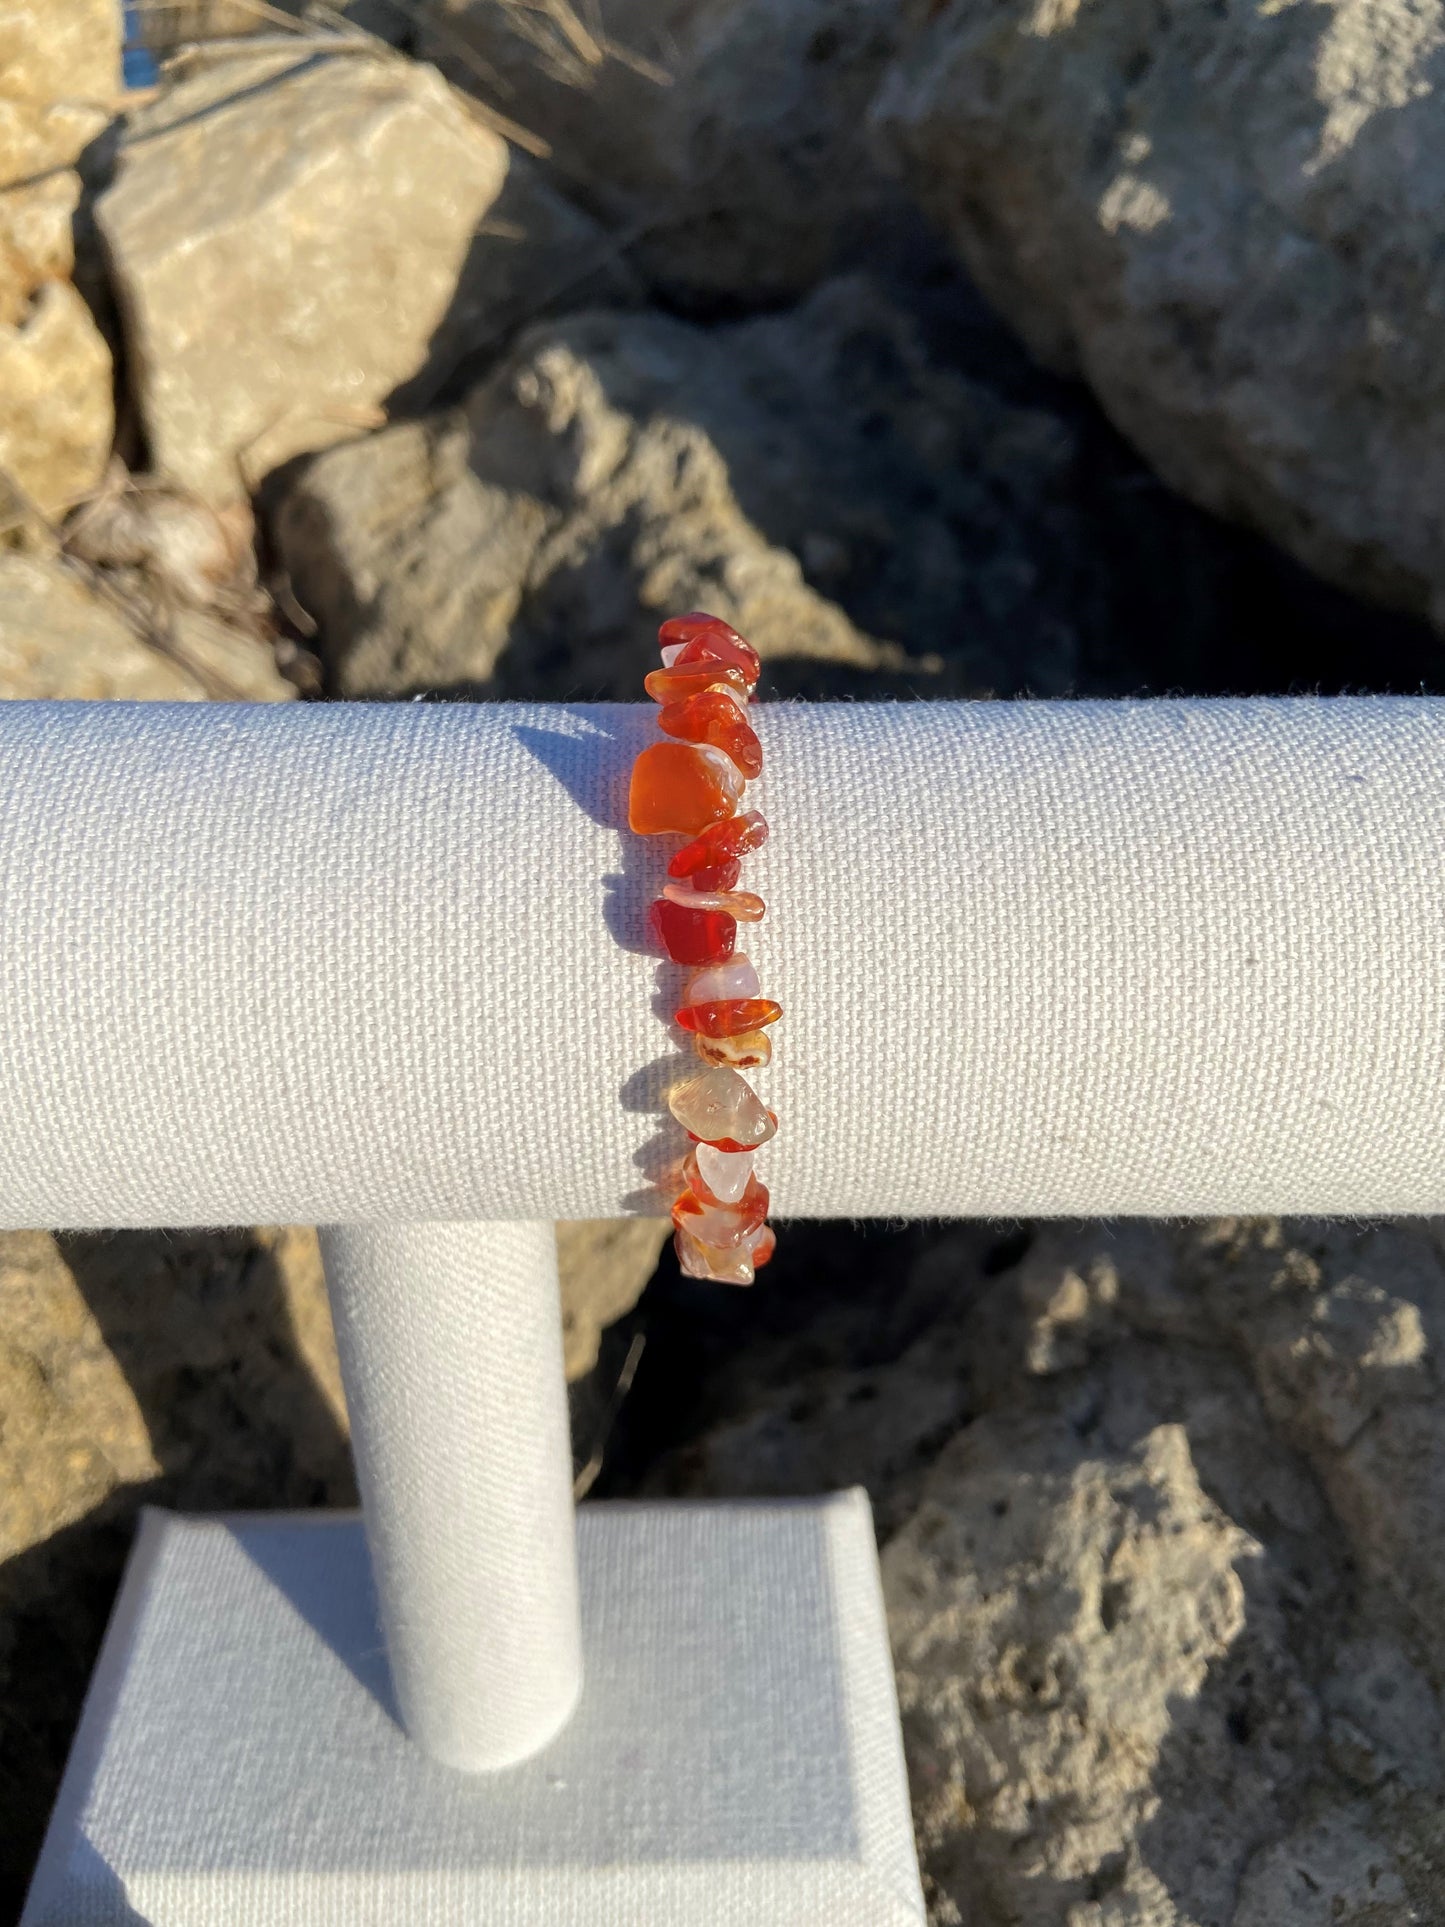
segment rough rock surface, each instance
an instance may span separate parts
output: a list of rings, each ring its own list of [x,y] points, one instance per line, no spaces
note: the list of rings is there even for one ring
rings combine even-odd
[[[23,318],[13,325],[0,324],[0,462],[44,514],[58,517],[99,481],[109,456],[113,429],[112,375],[110,353],[83,298],[69,281],[49,280],[35,289]]]
[[[258,9],[254,0],[152,0],[139,11],[132,30],[141,44],[162,59],[188,44],[242,36],[268,34],[282,23],[275,18],[278,12],[315,25],[316,13],[306,0],[269,0],[266,12]],[[408,37],[407,14],[390,0],[341,0],[337,5],[328,4],[321,25],[327,31],[340,16],[365,32],[399,45]]]
[[[866,687],[939,695],[990,687],[1059,692],[1077,679],[1103,574],[1068,495],[1076,450],[1065,424],[930,363],[908,319],[864,281],[845,277],[788,313],[709,331],[653,313],[592,312],[532,329],[463,408],[330,451],[308,464],[281,501],[272,526],[296,593],[317,619],[338,690],[349,695],[473,682],[505,694],[628,698],[635,692],[656,623],[668,609],[703,605],[737,622],[764,654],[775,689],[819,694]]]
[[[913,9],[909,45],[882,90],[874,112],[919,198],[954,240],[979,284],[1048,364],[1082,371],[1115,421],[1170,483],[1213,510],[1254,523],[1326,577],[1410,607],[1445,613],[1444,377],[1433,349],[1445,288],[1437,231],[1445,109],[1445,11],[1387,0],[1156,10],[1095,0],[944,0]]]
[[[83,100],[112,109],[119,86],[122,21],[120,7],[112,0],[29,0],[0,0],[0,93],[37,101]]]
[[[105,109],[74,99],[29,99],[2,91],[11,77],[0,67],[0,180],[7,184],[0,198],[0,321],[11,327],[22,321],[34,291],[48,280],[68,280],[74,268],[73,220],[80,193],[80,178],[71,165],[109,123]]]
[[[1141,1898],[1159,1887],[1155,1869],[1129,1865],[1130,1849],[1161,1808],[1161,1780],[1193,1788],[1197,1848],[1216,1863],[1218,1899],[1255,1837],[1267,1834],[1277,1761],[1313,1742],[1319,1716],[1258,1604],[1248,1613],[1242,1566],[1262,1552],[1201,1490],[1182,1425],[1155,1426],[1122,1452],[1089,1447],[1047,1421],[982,1418],[938,1458],[918,1509],[888,1549],[883,1567],[921,1847],[938,1888],[958,1899],[986,1896],[1004,1918],[1046,1921],[1063,1905],[1098,1901],[1101,1870],[1123,1861],[1119,1889]],[[1245,1747],[1229,1731],[1242,1679],[1253,1726]]]
[[[842,1228],[790,1227],[762,1292],[711,1298],[665,1265],[633,1316],[607,1338],[605,1354],[642,1328],[649,1342],[598,1488],[604,1495],[803,1492],[863,1481],[878,1519],[918,1830],[933,1922],[974,1927],[1398,1927],[1437,1920],[1445,1876],[1441,1694],[1445,1689],[1445,1545],[1438,1530],[1445,1462],[1445,1236],[1436,1222],[1364,1227],[1262,1220],[1205,1224],[872,1230],[855,1255]]]
[[[82,185],[72,164],[107,125],[119,81],[119,10],[107,0],[45,10],[28,3],[0,7],[0,180],[7,184],[0,196],[0,464],[46,516],[57,516],[96,483],[106,463],[114,430],[110,354],[85,302],[70,281],[75,264],[73,225]]]
[[[247,700],[283,700],[296,694],[292,686],[280,676],[267,645],[194,612],[186,612],[172,655],[142,640],[117,609],[89,591],[74,573],[34,556],[0,552],[0,697],[129,700],[201,700],[219,693]]]
[[[633,699],[662,613],[699,604],[735,620],[763,651],[770,695],[1134,694],[1149,686],[1218,692],[1360,682],[1415,687],[1439,651],[1428,631],[1359,608],[1171,497],[1149,479],[1097,418],[1031,373],[1001,327],[975,307],[966,345],[936,325],[943,306],[953,324],[970,298],[954,279],[886,294],[868,278],[841,276],[790,310],[708,328],[653,312],[588,311],[529,329],[461,406],[328,451],[278,480],[269,500],[270,531],[300,600],[317,619],[332,692],[353,695],[453,689],[511,697]]]
[[[675,297],[709,303],[771,302],[799,293],[859,251],[867,234],[897,213],[898,197],[862,134],[867,105],[896,42],[898,25],[894,0],[633,0],[608,0],[599,7],[522,8],[481,0],[441,0],[430,12],[420,42],[426,57],[550,145],[549,174],[566,192],[580,196],[626,243],[640,270]]]
[[[326,56],[304,51],[215,61],[180,79],[128,122],[114,180],[96,207],[124,321],[131,376],[155,467],[168,479],[214,501],[233,498],[285,459],[376,425],[387,396],[420,373],[449,310],[475,234],[501,190],[507,171],[505,144],[474,121],[434,71],[362,52]]]

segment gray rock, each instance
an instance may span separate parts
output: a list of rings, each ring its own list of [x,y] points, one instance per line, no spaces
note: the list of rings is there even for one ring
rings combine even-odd
[[[1343,1807],[1321,1815],[1319,1819],[1261,1851],[1242,1882],[1232,1927],[1327,1927],[1411,1927],[1428,1919],[1411,1904],[1389,1845],[1371,1832],[1367,1813]]]
[[[1408,608],[1444,611],[1445,381],[1433,348],[1445,286],[1438,236],[1445,12],[1396,0],[1208,8],[1084,7],[1071,0],[946,0],[914,10],[908,47],[881,90],[874,115],[923,203],[953,240],[980,285],[1045,363],[1084,375],[1110,415],[1169,483],[1208,508],[1258,527],[1326,577]]]
[[[446,315],[430,341],[426,364],[418,378],[401,386],[390,399],[393,412],[417,413],[429,406],[443,389],[455,390],[469,369],[475,378],[523,323],[590,303],[637,304],[641,287],[609,232],[551,186],[542,169],[524,154],[510,150],[505,181],[471,243]]]
[[[113,181],[95,209],[123,316],[132,382],[155,466],[169,480],[213,501],[231,500],[288,458],[377,425],[386,398],[426,367],[433,337],[445,322],[478,228],[502,189],[508,167],[504,142],[474,121],[436,73],[381,52],[320,53],[304,43],[296,54],[247,55],[186,71],[127,124]]]
[[[1078,606],[1097,577],[1085,523],[1069,499],[1073,441],[1057,417],[1026,408],[929,361],[909,321],[865,282],[850,278],[828,285],[792,312],[709,331],[653,313],[591,312],[533,329],[460,410],[331,451],[311,462],[282,497],[272,527],[298,596],[317,619],[339,690],[351,695],[481,681],[496,694],[630,698],[652,656],[651,632],[664,614],[699,605],[733,620],[759,647],[778,691],[958,694],[988,688],[1062,690],[1076,677],[1082,647]]]
[[[1441,1735],[1439,1705],[1429,1680],[1396,1641],[1380,1633],[1347,1641],[1335,1653],[1333,1671],[1325,1682],[1323,1698],[1328,1718],[1327,1732],[1333,1759],[1345,1779],[1373,1788],[1392,1775],[1427,1792],[1439,1783]]]
[[[754,304],[796,296],[849,256],[896,211],[899,198],[862,138],[866,106],[896,43],[898,23],[892,0],[666,0],[611,0],[597,8],[525,8],[481,0],[440,0],[430,11],[420,46],[448,74],[550,145],[549,176],[569,193],[579,195],[625,240],[642,272],[678,297]]]

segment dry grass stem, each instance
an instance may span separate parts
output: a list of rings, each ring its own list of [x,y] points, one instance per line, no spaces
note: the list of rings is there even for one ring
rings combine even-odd
[[[631,1389],[646,1343],[645,1335],[640,1330],[633,1337],[604,1415],[597,1440],[590,1455],[574,1479],[574,1502],[581,1500],[594,1485],[603,1467],[606,1447],[622,1405]]]

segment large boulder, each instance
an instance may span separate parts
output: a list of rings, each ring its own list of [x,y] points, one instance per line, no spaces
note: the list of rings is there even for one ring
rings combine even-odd
[[[590,312],[533,328],[462,408],[326,452],[295,477],[273,516],[273,535],[343,694],[399,693],[468,682],[510,696],[632,698],[653,651],[651,633],[665,613],[701,605],[734,620],[765,656],[773,688],[808,693],[960,694],[987,688],[1059,693],[1078,679],[1088,647],[1111,623],[1098,548],[1075,494],[1076,446],[1067,424],[930,361],[907,317],[862,279],[843,277],[784,314],[708,330],[656,313]]]
[[[982,288],[1048,365],[1084,375],[1113,419],[1169,483],[1213,511],[1255,525],[1328,579],[1445,619],[1445,376],[1436,347],[1445,294],[1438,214],[1445,187],[1445,10],[1437,0],[1329,0],[1159,9],[1125,0],[940,0],[913,8],[908,43],[876,102],[875,117],[921,201],[952,238]]]
[[[115,176],[95,209],[124,322],[130,374],[155,467],[171,481],[214,501],[238,497],[279,463],[377,425],[387,399],[426,368],[436,334],[446,325],[475,236],[507,179],[506,144],[475,121],[437,73],[362,47],[326,55],[311,48],[201,63],[129,119]]]
[[[423,50],[461,86],[471,88],[549,145],[551,178],[605,219],[651,279],[679,298],[704,304],[773,301],[800,293],[861,248],[896,211],[897,196],[863,138],[866,106],[897,40],[895,0],[613,0],[587,9],[503,6],[492,0],[438,0],[424,15]]]
[[[1263,1552],[1203,1491],[1182,1426],[1157,1426],[1121,1452],[1046,1422],[984,1419],[963,1433],[936,1463],[917,1511],[889,1546],[882,1563],[921,1846],[934,1884],[970,1914],[947,1911],[941,1918],[1043,1922],[1098,1897],[1101,1883],[1138,1911],[1168,1900],[1164,1878],[1138,1854],[1138,1839],[1158,1811],[1163,1783],[1195,1786],[1199,1858],[1218,1862],[1224,1894],[1249,1847],[1268,1836],[1280,1778],[1278,1755],[1313,1742],[1318,1717],[1266,1598],[1247,1599],[1246,1570]],[[1231,1729],[1232,1706],[1248,1705],[1252,1729],[1244,1746]]]

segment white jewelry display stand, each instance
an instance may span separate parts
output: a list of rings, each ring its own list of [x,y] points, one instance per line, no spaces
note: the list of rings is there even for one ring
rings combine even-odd
[[[681,1145],[662,1098],[682,1059],[665,1022],[681,975],[637,947],[664,857],[622,829],[628,767],[655,727],[650,707],[0,705],[0,1222],[12,1227],[320,1223],[367,1523],[325,1515],[147,1521],[116,1610],[25,1915],[26,1924],[476,1922],[521,1927],[891,1922],[923,1918],[871,1531],[861,1495],[774,1506],[586,1506],[574,1531],[550,1219],[661,1209],[656,1183]],[[1435,1212],[1445,1207],[1445,705],[1426,699],[772,707],[758,802],[775,833],[749,870],[772,910],[746,946],[788,1017],[761,1089],[784,1123],[760,1161],[779,1216]]]

